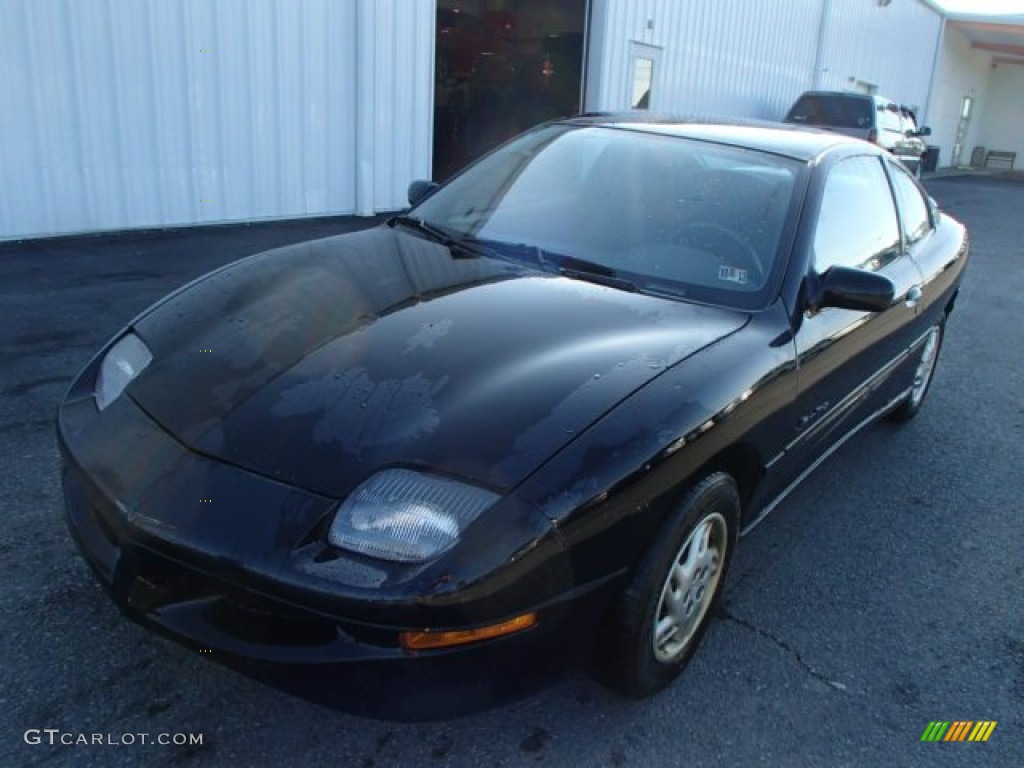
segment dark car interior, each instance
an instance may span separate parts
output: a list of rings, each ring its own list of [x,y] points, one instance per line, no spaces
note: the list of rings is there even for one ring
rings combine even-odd
[[[421,214],[455,233],[463,232],[494,245],[528,246],[556,256],[584,259],[623,276],[648,290],[698,297],[712,302],[737,294],[754,295],[763,289],[773,271],[798,169],[798,162],[718,144],[628,131],[590,129],[554,138],[525,152],[503,152],[481,161],[495,166],[493,175],[478,174],[477,178],[501,178],[505,180],[486,189],[467,179],[455,179],[441,201],[428,200]]]
[[[756,291],[762,288],[774,264],[795,177],[791,169],[764,164],[762,158],[701,146],[693,147],[669,138],[663,142],[609,143],[582,175],[573,194],[533,200],[504,209],[490,224],[520,230],[527,219],[539,237],[538,246],[573,255],[582,255],[618,271],[646,276],[656,281],[675,282],[735,291]]]

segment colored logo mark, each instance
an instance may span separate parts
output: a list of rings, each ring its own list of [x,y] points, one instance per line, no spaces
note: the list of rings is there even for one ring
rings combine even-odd
[[[997,721],[931,721],[920,738],[924,742],[951,741],[965,741],[980,742],[987,741],[995,728]]]

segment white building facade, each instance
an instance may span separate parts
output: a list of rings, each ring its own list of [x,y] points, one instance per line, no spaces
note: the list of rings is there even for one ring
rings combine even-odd
[[[565,57],[581,56],[571,109],[621,111],[637,104],[673,114],[780,119],[800,92],[813,88],[874,91],[917,109],[940,151],[940,164],[967,160],[974,145],[1015,150],[1024,113],[1024,65],[981,46],[924,0],[559,0],[541,4],[518,0],[0,0],[0,77],[6,98],[0,113],[0,240],[87,232],[388,211],[403,207],[408,182],[433,175],[440,143],[472,135],[474,124],[463,108],[466,97],[535,69],[542,89],[565,71]],[[970,98],[968,121],[963,121],[964,98]]]
[[[6,98],[0,114],[0,238],[389,210],[403,206],[408,179],[430,174],[434,4],[417,0],[0,0],[0,78]]]
[[[647,56],[654,59],[651,109],[681,114],[724,115],[779,120],[803,90],[874,90],[898,102],[919,107],[925,105],[943,17],[930,6],[916,0],[896,0],[884,6],[873,0],[722,0],[690,2],[670,0],[595,0],[588,76],[587,109],[620,109],[629,107],[627,96],[632,75],[630,61]]]

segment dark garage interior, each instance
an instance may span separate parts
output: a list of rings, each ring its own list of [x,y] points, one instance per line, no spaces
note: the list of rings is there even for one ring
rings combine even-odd
[[[439,0],[437,11],[436,35],[433,175],[436,181],[446,179],[470,161],[523,130],[545,120],[580,111],[587,1],[583,0],[553,0],[541,3],[518,0]]]

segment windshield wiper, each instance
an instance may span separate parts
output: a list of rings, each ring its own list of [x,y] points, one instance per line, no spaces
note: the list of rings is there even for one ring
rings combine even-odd
[[[640,290],[639,286],[634,282],[620,275],[613,269],[605,265],[574,257],[564,257],[558,269],[559,273],[566,277],[583,280],[631,292],[636,292]]]
[[[637,292],[641,289],[636,283],[619,275],[615,270],[599,263],[545,250],[535,245],[482,239],[471,235],[456,237],[441,227],[419,218],[403,214],[394,217],[388,221],[389,226],[401,225],[416,230],[453,251],[473,256],[486,256],[506,259],[511,258],[518,260],[524,255],[536,262],[543,270],[550,270],[553,266],[561,276],[587,281],[631,292]]]
[[[423,219],[403,214],[395,216],[388,220],[388,225],[393,228],[397,225],[399,225],[416,230],[426,235],[431,239],[443,245],[448,246],[456,242],[450,233],[449,233],[442,228]]]
[[[535,261],[542,268],[548,268],[549,264],[547,257],[560,255],[547,252],[537,246],[524,243],[513,243],[495,240],[482,239],[472,236],[467,236],[460,239],[461,244],[481,249],[487,255],[500,258],[517,257],[524,255]]]
[[[463,254],[475,257],[479,256],[490,255],[486,250],[482,249],[467,241],[468,238],[458,238],[443,228],[426,220],[403,214],[392,217],[387,223],[393,228],[398,225],[413,229],[425,235],[430,239],[444,246],[452,251],[458,251]],[[459,257],[452,253],[453,257]]]

